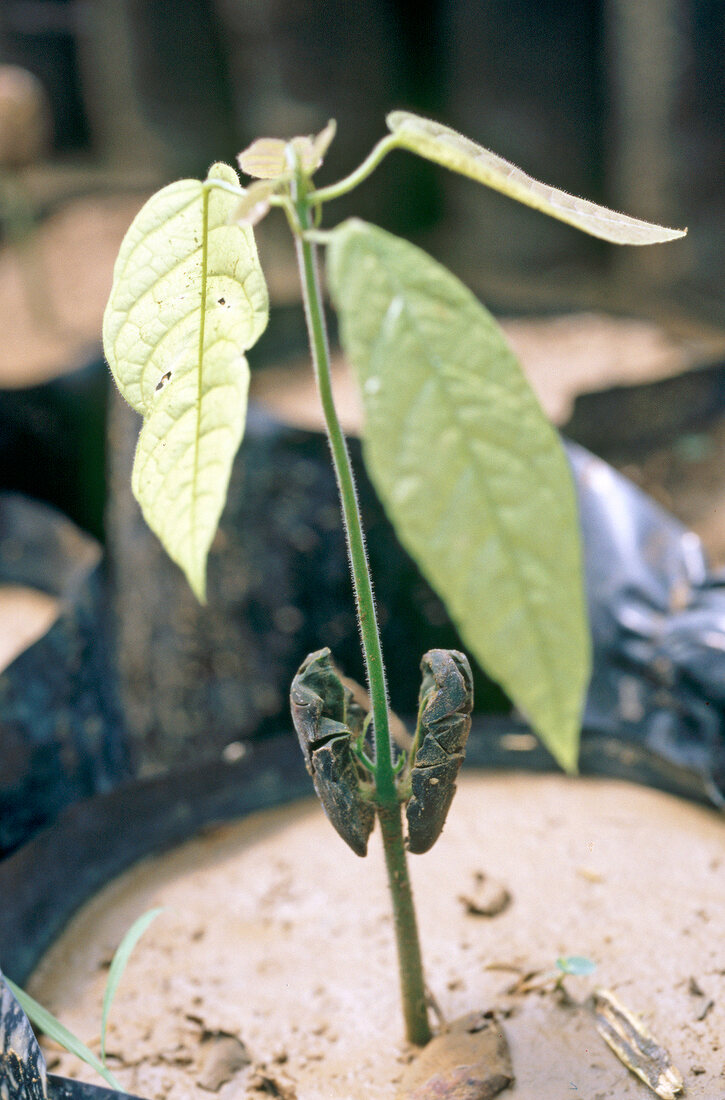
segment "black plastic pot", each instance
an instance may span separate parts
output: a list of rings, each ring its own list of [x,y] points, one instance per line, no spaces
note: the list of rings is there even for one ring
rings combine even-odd
[[[0,672],[0,855],[8,852],[53,821],[62,808],[108,788],[131,774],[130,758],[117,699],[116,682],[109,653],[101,547],[55,510],[15,494],[0,494],[0,585],[23,586],[49,594],[58,600],[58,617],[46,633]]]
[[[205,827],[311,796],[312,788],[295,739],[290,733],[251,744],[242,759],[233,763],[215,762],[147,779],[129,781],[114,790],[66,807],[53,826],[38,834],[0,863],[0,967],[21,986],[75,911],[109,881],[143,857],[180,843]],[[614,776],[651,784],[705,802],[698,780],[681,768],[668,767],[661,758],[639,746],[627,746],[617,739],[590,735],[584,738],[580,761],[582,773]],[[554,763],[523,725],[477,720],[474,724],[467,752],[467,767],[518,769],[543,772],[552,770]],[[49,1079],[49,1100],[111,1100],[105,1090],[66,1079]]]
[[[0,489],[22,493],[55,506],[95,538],[102,539],[104,522],[106,409],[110,380],[107,366],[99,351],[86,361],[41,384],[13,389],[0,389]]]
[[[0,968],[21,985],[77,908],[114,877],[143,857],[182,842],[204,827],[315,795],[292,731],[249,745],[243,757],[232,763],[218,761],[177,770],[166,775],[128,781],[113,790],[67,807],[53,823],[0,863]],[[624,744],[614,737],[584,735],[580,760],[581,773],[619,778],[650,785],[707,805],[708,799],[697,776],[664,760],[642,746]],[[468,745],[465,767],[542,772],[555,770],[554,762],[524,725],[505,719],[475,719]]]

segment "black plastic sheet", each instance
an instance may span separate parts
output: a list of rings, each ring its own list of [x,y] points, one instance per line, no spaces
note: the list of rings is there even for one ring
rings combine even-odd
[[[624,755],[628,746],[674,769],[693,775],[712,804],[725,807],[725,574],[711,574],[700,539],[610,466],[577,445],[566,444],[576,481],[585,554],[586,582],[594,649],[593,673],[584,714],[585,733],[618,742]]]
[[[56,510],[15,493],[0,493],[0,585],[24,586],[50,594],[58,600],[59,616],[47,632],[0,671],[0,857],[11,851],[39,829],[52,822],[63,807],[110,787],[131,774],[130,752],[119,704],[107,633],[105,582],[100,546]]]
[[[53,1075],[48,1075],[48,1088],[47,1092],[48,1100],[143,1100],[135,1095],[95,1085]]]

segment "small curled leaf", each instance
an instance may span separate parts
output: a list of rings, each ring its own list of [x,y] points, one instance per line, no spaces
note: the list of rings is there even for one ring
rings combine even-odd
[[[456,790],[456,779],[465,755],[465,747],[470,729],[473,703],[473,687],[470,666],[464,654],[454,650],[434,649],[425,654],[420,664],[423,675],[419,699],[419,730],[415,740],[419,743],[411,774],[412,795],[406,808],[409,850],[416,854],[425,853],[431,848],[441,833]]]
[[[290,175],[291,167],[287,157],[287,146],[290,145],[297,155],[303,172],[307,175],[311,175],[319,168],[336,132],[336,123],[332,119],[317,136],[297,136],[288,141],[276,138],[261,138],[256,140],[246,149],[238,155],[239,168],[246,174],[260,180],[276,180]]]
[[[353,703],[352,694],[343,684],[333,664],[329,648],[325,648],[308,655],[291,684],[291,709],[293,721],[308,772],[312,777],[316,792],[328,818],[340,836],[357,855],[366,856],[369,837],[374,825],[375,813],[373,806],[362,794],[360,769],[353,752],[353,744],[362,729],[363,715],[360,707]]]
[[[484,184],[516,200],[592,235],[616,244],[645,245],[665,242],[684,236],[687,231],[660,226],[616,212],[536,180],[508,161],[443,124],[403,111],[394,111],[387,116],[388,127],[396,136],[398,146]]]

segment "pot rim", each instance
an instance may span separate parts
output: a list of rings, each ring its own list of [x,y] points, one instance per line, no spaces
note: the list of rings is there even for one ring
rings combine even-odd
[[[244,756],[233,762],[215,760],[151,777],[137,778],[65,808],[53,825],[37,834],[0,863],[0,967],[21,986],[42,956],[80,906],[107,883],[141,859],[184,842],[201,829],[314,795],[296,740],[288,732],[256,743],[246,742]],[[580,757],[580,774],[620,779],[653,787],[713,808],[701,775],[671,763],[640,744],[584,733]],[[543,773],[558,770],[553,760],[523,722],[506,717],[475,716],[466,754],[467,768]]]

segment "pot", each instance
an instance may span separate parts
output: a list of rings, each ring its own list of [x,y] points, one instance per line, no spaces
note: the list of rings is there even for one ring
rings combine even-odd
[[[0,494],[0,593],[4,598],[4,637],[15,647],[6,652],[6,667],[0,667],[0,737],[2,741],[2,772],[0,776],[0,854],[9,852],[54,819],[61,808],[103,790],[131,774],[129,747],[123,729],[109,652],[102,556],[99,544],[54,509],[16,494]],[[17,652],[16,635],[25,629],[27,647]]]
[[[298,801],[311,790],[296,747],[290,737],[253,744],[239,762],[139,782],[67,810],[57,825],[0,866],[0,889],[16,911],[0,916],[5,967],[12,976],[25,977],[72,908],[125,865],[197,831],[195,838],[160,862],[156,858],[110,884],[74,921],[67,934],[37,966],[29,989],[75,1028],[96,1028],[104,959],[134,915],[160,901],[169,907],[138,946],[114,1009],[108,1049],[116,1053],[132,1040],[140,1044],[122,1080],[131,1091],[151,1099],[160,1087],[169,1100],[192,1095],[212,1061],[229,1095],[239,1088],[311,1097],[391,1096],[412,1052],[401,1043],[391,939],[380,854],[374,837],[369,860],[360,863],[338,840],[313,802]],[[460,790],[440,842],[429,856],[410,858],[424,947],[434,988],[446,1015],[496,1008],[498,1025],[509,1037],[517,1080],[511,1099],[557,1095],[572,1082],[585,1093],[620,1100],[651,1095],[611,1056],[596,1032],[586,979],[567,979],[571,1002],[558,1001],[545,977],[559,955],[581,953],[597,962],[597,975],[634,1013],[640,1012],[687,1080],[688,1096],[711,1100],[720,1068],[715,1051],[722,980],[710,931],[725,917],[721,885],[722,820],[716,813],[625,783],[551,776],[548,762],[521,730],[490,731],[475,729]],[[342,1065],[351,1009],[367,1051],[382,1051],[387,1083],[378,1083],[367,1052]],[[249,1055],[227,1078],[220,1051],[226,1036]],[[543,773],[476,772],[476,765],[489,764],[497,762],[532,764]],[[191,1073],[184,1086],[163,1083],[177,1060]],[[197,953],[206,941],[209,970],[223,987],[202,985],[207,972]],[[77,990],[88,987],[88,1016],[78,1015]],[[603,760],[594,745],[585,745],[585,767]],[[72,994],[61,992],[59,974],[70,967]],[[346,980],[332,987],[328,961]],[[176,891],[189,875],[191,891],[184,901]],[[260,1037],[273,1002],[272,1034]],[[660,904],[664,889],[673,891],[678,903]],[[210,828],[241,814],[239,823]],[[145,1009],[155,1022],[146,1035]],[[352,911],[337,914],[345,896]],[[357,948],[344,939],[350,926]]]

